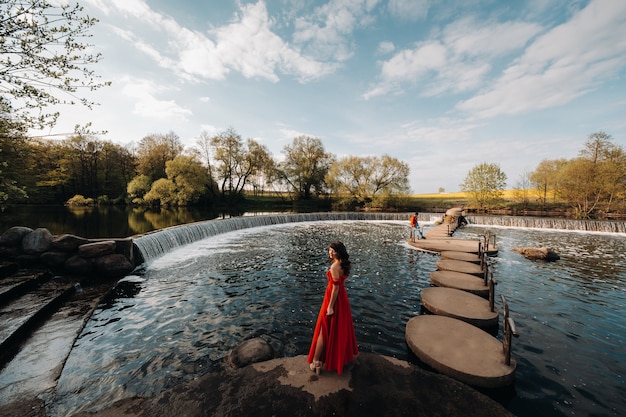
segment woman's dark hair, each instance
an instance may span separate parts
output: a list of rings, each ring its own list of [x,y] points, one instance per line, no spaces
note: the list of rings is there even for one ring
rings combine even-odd
[[[345,246],[342,242],[337,241],[332,243],[328,246],[335,251],[340,261],[341,266],[344,274],[349,276],[351,269],[351,262],[349,259],[349,255]]]

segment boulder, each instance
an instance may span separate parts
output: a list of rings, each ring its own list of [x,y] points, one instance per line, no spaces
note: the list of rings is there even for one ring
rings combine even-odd
[[[528,259],[536,260],[555,261],[560,259],[559,255],[551,249],[544,247],[539,248],[527,247],[520,248],[513,248],[512,250],[519,253],[523,255]]]
[[[266,341],[260,338],[254,338],[245,341],[231,351],[227,358],[227,363],[234,368],[241,368],[254,363],[265,361],[275,358],[275,352],[271,345]]]
[[[89,243],[79,246],[78,251],[81,256],[87,258],[93,258],[102,256],[114,253],[116,249],[116,242],[112,240],[108,240],[91,243]]]
[[[41,262],[49,266],[56,267],[62,266],[68,258],[69,258],[70,254],[66,252],[54,251],[49,251],[41,254],[40,258]]]
[[[52,235],[48,229],[42,228],[38,228],[25,235],[22,240],[22,249],[24,253],[29,254],[43,253],[49,249],[52,237]]]
[[[134,267],[128,258],[121,254],[110,254],[99,257],[94,260],[94,266],[98,272],[108,277],[120,277],[124,276],[132,271]]]
[[[65,270],[70,273],[79,274],[84,274],[89,273],[93,271],[93,262],[90,260],[82,257],[78,255],[73,255],[65,261],[64,266]]]
[[[19,246],[25,236],[33,231],[33,229],[27,227],[19,226],[15,226],[10,228],[0,236],[0,246]]]
[[[87,244],[90,242],[89,239],[69,234],[64,234],[62,235],[53,236],[51,240],[51,246],[53,249],[65,252],[73,252],[78,250],[79,246]]]

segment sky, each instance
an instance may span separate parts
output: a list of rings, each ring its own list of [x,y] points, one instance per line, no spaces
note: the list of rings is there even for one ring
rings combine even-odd
[[[544,159],[575,158],[591,134],[602,131],[612,136],[614,143],[626,147],[626,0],[528,0],[524,1],[476,0],[236,0],[80,0],[87,14],[100,20],[85,41],[92,45],[90,52],[102,53],[102,60],[92,69],[111,85],[83,95],[100,104],[91,110],[80,106],[65,107],[55,128],[30,133],[58,137],[90,122],[92,131],[108,131],[99,138],[121,144],[136,144],[147,135],[174,132],[186,148],[194,146],[202,131],[212,136],[232,128],[245,140],[251,138],[266,146],[276,160],[282,160],[285,146],[301,135],[320,138],[326,151],[338,157],[390,155],[409,165],[411,193],[456,192],[471,169],[482,162],[497,164],[507,176],[507,188],[513,188]]]

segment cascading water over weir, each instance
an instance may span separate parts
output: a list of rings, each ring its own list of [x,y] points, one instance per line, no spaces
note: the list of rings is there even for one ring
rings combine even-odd
[[[494,226],[543,229],[570,230],[575,230],[587,232],[620,233],[626,233],[626,221],[604,220],[586,220],[555,218],[535,217],[501,216],[485,216],[469,215],[465,218],[472,224],[488,226],[489,225]]]
[[[302,222],[329,221],[406,221],[408,227],[408,220],[411,213],[334,212],[317,212],[315,213],[283,214],[275,214],[237,217],[199,222],[171,227],[135,237],[134,243],[138,250],[141,258],[138,264],[151,261],[174,249],[212,236],[243,229],[273,225]],[[473,225],[566,230],[578,230],[587,232],[626,233],[626,221],[580,220],[552,218],[504,216],[480,216],[470,215],[465,218]],[[434,222],[441,219],[441,214],[435,213],[422,213],[419,221]]]
[[[257,227],[302,222],[327,221],[407,221],[411,213],[369,213],[347,212],[323,212],[319,213],[279,214],[240,217],[199,222],[162,229],[152,233],[139,236],[134,238],[134,243],[140,252],[143,262],[149,262],[176,248],[213,236],[238,230]]]

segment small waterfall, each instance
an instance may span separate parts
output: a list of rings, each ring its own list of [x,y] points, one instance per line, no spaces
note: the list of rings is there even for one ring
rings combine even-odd
[[[574,230],[590,232],[621,233],[626,233],[626,221],[600,220],[583,220],[556,218],[528,217],[512,216],[483,216],[467,215],[466,218],[470,224],[525,228],[555,229],[566,230]]]
[[[139,251],[144,262],[149,262],[176,248],[213,236],[233,231],[264,226],[299,222],[359,220],[370,221],[408,221],[411,213],[348,212],[319,212],[317,213],[283,214],[277,214],[257,216],[248,216],[211,220],[181,225],[167,228],[133,238],[134,245]]]

